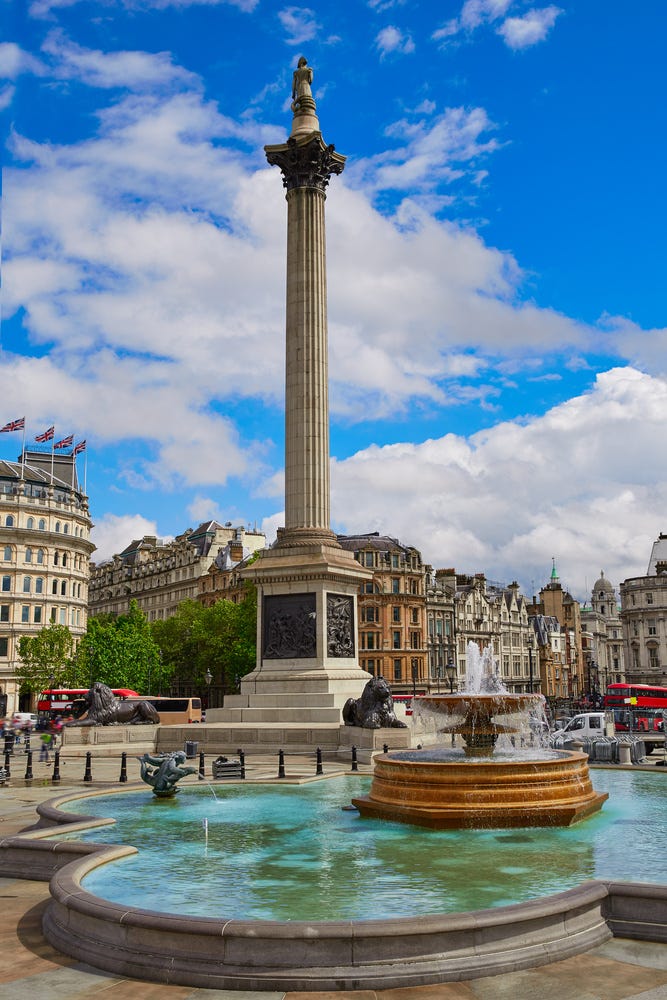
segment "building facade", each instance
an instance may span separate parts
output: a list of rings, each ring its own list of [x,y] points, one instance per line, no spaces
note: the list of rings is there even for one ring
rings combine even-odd
[[[585,694],[588,699],[597,702],[604,694],[607,684],[624,682],[625,678],[625,662],[622,621],[614,587],[602,571],[592,590],[590,606],[585,605],[581,608],[582,644],[584,662]]]
[[[149,621],[168,618],[175,614],[180,602],[199,599],[201,578],[207,573],[220,551],[235,541],[252,552],[265,547],[265,536],[261,532],[232,527],[231,523],[224,526],[215,521],[208,521],[176,537],[173,541],[165,542],[151,535],[132,542],[119,554],[91,570],[89,592],[89,611],[92,616],[103,613],[121,614],[128,610],[130,601],[134,599]]]
[[[79,488],[75,456],[26,451],[23,462],[0,462],[0,716],[19,710],[19,688],[15,675],[20,662],[18,649],[21,636],[37,633],[50,623],[66,625],[76,643],[86,631],[90,556],[95,547],[90,539],[91,522],[87,498]]]
[[[362,584],[358,599],[359,617],[359,665],[370,674],[383,676],[390,684],[394,693],[423,693],[429,689],[428,654],[425,638],[426,631],[425,569],[419,551],[391,537],[374,533],[337,537],[343,548],[353,552],[358,562],[373,573],[372,579]]]
[[[667,686],[667,534],[661,533],[653,545],[646,576],[627,579],[620,584],[621,612],[625,658],[625,680],[629,683],[643,683]]]
[[[560,623],[562,660],[559,667],[554,668],[553,681],[555,690],[550,691],[546,672],[542,675],[546,685],[541,691],[546,697],[576,702],[585,695],[586,681],[582,639],[581,610],[579,604],[568,591],[562,587],[554,563],[549,583],[540,590],[539,602],[533,601],[528,610],[531,617],[540,616],[556,619]]]

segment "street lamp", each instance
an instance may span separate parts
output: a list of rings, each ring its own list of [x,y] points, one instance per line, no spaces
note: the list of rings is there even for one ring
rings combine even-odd
[[[453,694],[454,690],[454,678],[456,669],[453,661],[451,657],[447,661],[446,669],[450,688],[450,694]]]
[[[416,696],[416,692],[417,670],[417,662],[413,659],[411,666],[412,679],[413,693],[413,700]]]

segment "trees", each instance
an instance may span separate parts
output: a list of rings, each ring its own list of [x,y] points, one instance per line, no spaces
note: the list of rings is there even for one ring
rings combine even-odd
[[[19,655],[22,661],[16,673],[22,691],[32,693],[39,692],[50,687],[65,686],[74,682],[74,668],[72,662],[74,642],[69,629],[64,625],[51,623],[35,634],[22,636],[19,641]]]
[[[205,607],[194,600],[182,601],[175,615],[168,619],[152,622],[153,636],[162,653],[164,664],[172,669],[172,682],[182,687],[194,687],[203,693],[207,686],[206,676],[209,671],[216,689],[223,695],[237,689],[240,678],[254,668],[256,653],[256,619],[257,609],[255,588],[249,585],[246,599],[239,604],[224,599],[209,607]]]
[[[168,685],[168,673],[161,661],[159,648],[155,642],[148,621],[135,600],[131,600],[128,613],[117,616],[103,615],[89,618],[86,634],[81,641],[76,657],[77,673],[81,686],[87,687],[97,680],[111,687],[122,687],[134,689],[141,693],[151,693],[150,689],[161,690]]]

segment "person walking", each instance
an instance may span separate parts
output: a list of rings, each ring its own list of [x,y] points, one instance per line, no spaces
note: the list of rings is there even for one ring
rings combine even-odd
[[[40,738],[41,742],[39,760],[40,763],[44,762],[48,763],[50,759],[50,751],[53,738],[51,732],[43,732]]]

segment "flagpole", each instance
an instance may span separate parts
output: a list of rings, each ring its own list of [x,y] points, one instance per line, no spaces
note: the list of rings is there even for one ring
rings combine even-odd
[[[52,443],[51,454],[51,485],[53,488],[54,472],[54,456],[55,434],[55,426],[53,432],[51,439]]]
[[[25,442],[26,438],[25,417],[23,419],[22,451],[21,462],[21,479],[25,479]]]

